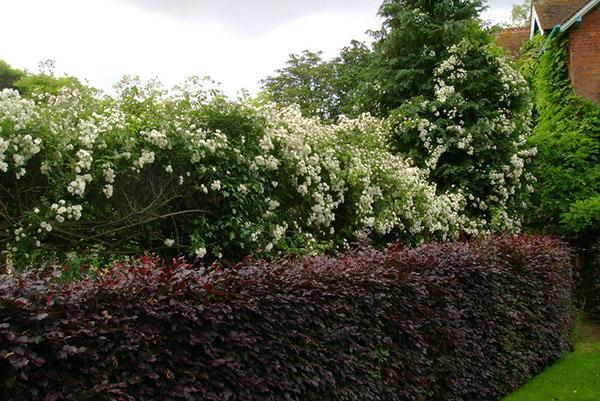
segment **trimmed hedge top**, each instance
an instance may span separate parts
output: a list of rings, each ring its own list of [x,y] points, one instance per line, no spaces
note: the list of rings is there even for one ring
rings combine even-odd
[[[515,388],[569,349],[572,320],[570,254],[562,242],[547,237],[499,237],[467,243],[433,243],[414,250],[392,245],[383,253],[364,246],[337,257],[316,257],[304,261],[290,260],[241,264],[230,270],[211,269],[205,273],[177,263],[166,265],[147,257],[115,267],[110,273],[94,279],[63,285],[35,273],[0,278],[0,399],[9,400],[486,400],[494,400]]]

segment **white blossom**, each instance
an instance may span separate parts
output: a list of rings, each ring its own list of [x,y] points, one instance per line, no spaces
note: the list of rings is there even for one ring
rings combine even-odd
[[[134,162],[134,166],[141,168],[145,166],[146,165],[154,163],[155,159],[155,152],[147,150],[148,149],[142,149],[140,157],[135,161]]]
[[[210,186],[211,190],[215,191],[219,191],[221,188],[221,182],[218,180],[216,180],[212,182]]]
[[[195,253],[198,258],[203,258],[206,256],[207,252],[206,248],[204,247],[200,247],[195,250]]]

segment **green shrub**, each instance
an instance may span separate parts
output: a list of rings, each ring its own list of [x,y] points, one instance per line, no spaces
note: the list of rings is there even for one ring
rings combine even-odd
[[[568,41],[561,37],[550,40],[544,37],[539,37],[529,43],[527,55],[520,63],[521,68],[535,89],[536,123],[533,134],[528,141],[538,148],[538,154],[533,163],[533,172],[537,179],[531,206],[526,224],[537,231],[560,233],[568,237],[577,251],[580,264],[578,290],[579,302],[585,302],[586,309],[595,317],[599,316],[600,299],[597,295],[597,284],[600,276],[598,266],[598,238],[600,223],[600,107],[593,103],[574,94],[568,71]]]
[[[0,93],[0,217],[10,224],[10,247],[14,260],[29,260],[42,251],[114,253],[139,253],[149,249],[169,256],[184,255],[235,260],[256,252],[309,251],[340,245],[364,229],[410,242],[455,236],[468,223],[462,212],[463,196],[456,193],[438,194],[423,172],[401,156],[391,154],[386,148],[389,136],[385,123],[366,114],[356,119],[341,119],[337,125],[322,124],[318,119],[304,118],[296,107],[256,106],[247,101],[228,102],[221,96],[198,88],[198,80],[168,92],[156,85],[143,86],[131,80],[121,83],[117,98],[99,97],[96,93],[74,88],[62,88],[57,96],[47,94],[26,100],[10,89]]]
[[[447,58],[438,65],[431,78],[435,94],[414,97],[392,113],[391,118],[394,129],[392,137],[392,147],[402,154],[406,154],[414,160],[417,165],[430,171],[430,177],[440,190],[459,190],[468,195],[467,210],[475,224],[474,229],[487,228],[502,230],[517,230],[520,226],[523,210],[534,179],[527,169],[537,150],[525,142],[530,133],[531,111],[529,92],[526,82],[498,53],[492,45],[482,46],[465,40],[449,49]]]
[[[23,96],[30,97],[37,93],[46,93],[57,94],[61,88],[68,87],[83,88],[83,85],[74,77],[67,76],[61,77],[54,76],[54,63],[51,59],[39,64],[40,68],[43,72],[35,74],[13,68],[3,60],[0,60],[0,90],[7,89],[15,89]]]
[[[20,79],[20,78],[24,76],[24,72],[13,68],[9,64],[2,60],[0,60],[0,90],[7,88],[14,88],[14,83]]]
[[[568,211],[563,214],[561,222],[568,232],[581,235],[584,234],[596,236],[599,234],[600,226],[600,194],[599,194],[587,199],[573,203]]]
[[[538,155],[533,164],[533,172],[537,179],[535,186],[534,206],[529,214],[529,225],[548,231],[559,231],[573,238],[588,235],[598,218],[598,198],[600,194],[600,107],[590,101],[575,96],[568,74],[568,58],[567,41],[556,39],[544,43],[545,50],[533,68],[529,67],[536,94],[537,121],[530,143],[538,148]]]

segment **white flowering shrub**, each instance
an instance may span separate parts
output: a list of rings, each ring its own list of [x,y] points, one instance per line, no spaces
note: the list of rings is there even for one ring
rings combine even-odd
[[[258,106],[249,101],[226,101],[222,96],[200,89],[197,79],[168,91],[155,84],[142,85],[131,79],[120,83],[117,97],[100,96],[88,91],[64,89],[57,95],[38,95],[33,100],[23,99],[12,89],[0,92],[0,218],[8,223],[11,253],[24,260],[40,253],[93,250],[110,254],[157,251],[166,255],[235,260],[248,254],[296,250],[312,250],[339,245],[367,228],[380,235],[416,242],[424,239],[452,237],[469,224],[462,211],[465,200],[461,194],[441,194],[427,179],[426,171],[413,166],[408,160],[387,150],[388,130],[383,121],[364,115],[357,119],[343,119],[336,125],[323,124],[317,119],[304,118],[297,107],[281,109],[271,106]]]
[[[521,221],[520,213],[526,205],[527,194],[532,190],[533,176],[525,169],[537,151],[526,144],[531,124],[531,104],[528,86],[523,77],[509,65],[492,45],[482,46],[464,40],[449,49],[449,55],[435,70],[432,79],[433,95],[416,97],[396,110],[391,117],[394,132],[392,142],[393,147],[399,152],[409,155],[417,165],[429,171],[431,180],[442,190],[456,191],[465,194],[472,232],[490,229],[517,230]]]

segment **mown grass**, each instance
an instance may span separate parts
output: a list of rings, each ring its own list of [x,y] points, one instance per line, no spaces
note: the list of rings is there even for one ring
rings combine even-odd
[[[576,343],[574,352],[567,355],[523,387],[502,401],[600,401],[600,325],[583,322],[578,325],[576,336]]]

